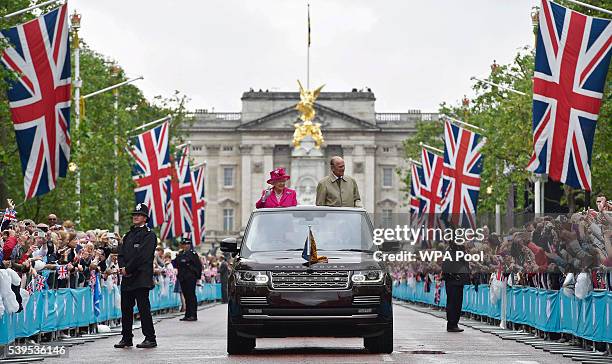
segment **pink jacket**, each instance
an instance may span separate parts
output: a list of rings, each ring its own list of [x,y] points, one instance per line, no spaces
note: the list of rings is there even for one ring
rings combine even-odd
[[[287,207],[296,206],[297,202],[296,191],[292,189],[285,187],[279,202],[273,190],[270,195],[264,203],[260,200],[265,196],[266,190],[263,190],[261,198],[256,202],[256,208],[268,208]]]

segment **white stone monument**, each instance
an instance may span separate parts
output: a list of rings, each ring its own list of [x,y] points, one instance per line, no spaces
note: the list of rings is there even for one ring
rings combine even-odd
[[[297,194],[298,205],[315,205],[316,199],[316,188],[319,180],[325,176],[325,158],[322,149],[316,148],[314,139],[308,134],[301,142],[300,146],[292,149],[291,168],[292,187],[296,190]]]

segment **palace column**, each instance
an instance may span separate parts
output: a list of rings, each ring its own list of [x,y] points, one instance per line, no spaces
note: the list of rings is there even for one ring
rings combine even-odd
[[[374,205],[375,207],[375,154],[377,149],[376,145],[364,145],[365,157],[365,191],[361,192],[362,202],[364,207],[368,212],[373,213],[375,212]]]
[[[252,202],[251,189],[252,185],[251,176],[251,154],[253,147],[252,145],[246,145],[242,144],[239,148],[241,156],[241,202],[240,200],[241,208],[241,228],[245,228],[254,205]]]
[[[354,146],[350,145],[352,146],[344,146],[342,147],[343,155],[343,159],[345,163],[345,174],[351,176],[353,175],[353,156]],[[328,167],[329,169],[329,166],[325,166]],[[325,161],[328,162],[330,161]]]

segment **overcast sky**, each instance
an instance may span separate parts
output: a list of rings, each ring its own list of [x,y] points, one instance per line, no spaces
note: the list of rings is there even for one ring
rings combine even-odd
[[[494,58],[499,63],[510,63],[520,47],[534,43],[529,12],[537,0],[311,0],[311,89],[325,83],[324,91],[346,91],[367,86],[375,93],[377,112],[401,112],[410,109],[435,112],[442,101],[458,103],[464,94],[470,95],[470,76],[485,76]],[[81,35],[93,49],[117,61],[126,71],[129,77],[143,75],[145,79],[137,83],[149,98],[158,95],[168,96],[176,89],[190,97],[189,109],[206,108],[221,111],[241,111],[241,93],[250,88],[297,92],[296,79],[306,79],[306,46],[307,20],[305,0],[164,0],[72,0],[68,4],[82,14]]]

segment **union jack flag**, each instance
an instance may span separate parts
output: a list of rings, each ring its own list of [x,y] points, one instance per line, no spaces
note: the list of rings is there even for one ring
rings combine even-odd
[[[1,221],[0,226],[6,221],[12,221],[16,220],[16,216],[17,212],[15,210],[8,208],[6,208]]]
[[[423,181],[420,187],[420,197],[422,201],[421,215],[426,218],[426,224],[428,228],[433,228],[440,225],[439,221],[439,215],[441,212],[441,205],[444,195],[442,180],[443,170],[443,158],[435,154],[423,149],[422,154]]]
[[[476,215],[480,183],[480,176],[482,169],[482,157],[481,150],[484,144],[485,140],[478,134],[453,124],[447,120],[445,124],[445,137],[443,187],[445,194],[441,208],[445,217],[450,219],[454,226],[465,226],[476,227]]]
[[[67,279],[68,277],[68,270],[66,266],[67,265],[61,265],[57,267],[58,279]]]
[[[8,97],[24,178],[25,199],[44,194],[55,188],[57,178],[66,176],[68,162],[70,158],[70,119],[71,81],[70,50],[68,33],[67,4],[22,25],[0,31],[0,37],[11,45],[2,53],[1,62],[8,70],[16,72],[20,76],[15,80],[8,80]]]
[[[46,282],[45,284],[46,278],[41,275],[36,275],[33,280],[35,285],[35,291],[42,291],[46,286]]]
[[[419,216],[421,213],[421,205],[420,190],[422,182],[424,177],[423,172],[423,168],[415,163],[412,163],[411,168],[410,191],[410,211],[412,216]]]
[[[168,132],[169,128],[168,121],[156,127],[133,138],[132,143],[133,147],[129,150],[135,161],[132,172],[132,178],[136,182],[135,195],[136,203],[143,203],[149,207],[149,226],[153,227],[162,225],[166,216],[166,205],[169,194],[171,176],[172,170],[170,161]]]
[[[192,171],[191,181],[193,185],[192,190],[193,193],[192,198],[192,216],[193,220],[192,224],[193,228],[193,240],[196,246],[200,244],[205,235],[205,209],[206,203],[204,197],[205,190],[204,177],[204,165]]]
[[[166,205],[167,214],[166,219],[161,228],[161,234],[162,239],[167,239],[180,236],[185,232],[191,232],[193,219],[192,212],[192,196],[194,195],[193,188],[191,181],[191,173],[189,163],[189,144],[179,149],[173,164],[174,164],[170,190],[170,197]]]
[[[94,271],[90,271],[90,276],[88,282],[89,286],[93,289],[96,283],[96,272]]]
[[[542,0],[542,7],[539,17],[539,27],[535,63],[533,101],[533,128],[534,152],[526,169],[538,173],[547,173],[550,178],[576,188],[591,190],[591,173],[590,166],[595,128],[602,101],[604,85],[610,62],[610,49],[612,45],[612,27],[609,20],[591,17],[571,10],[547,0]]]

